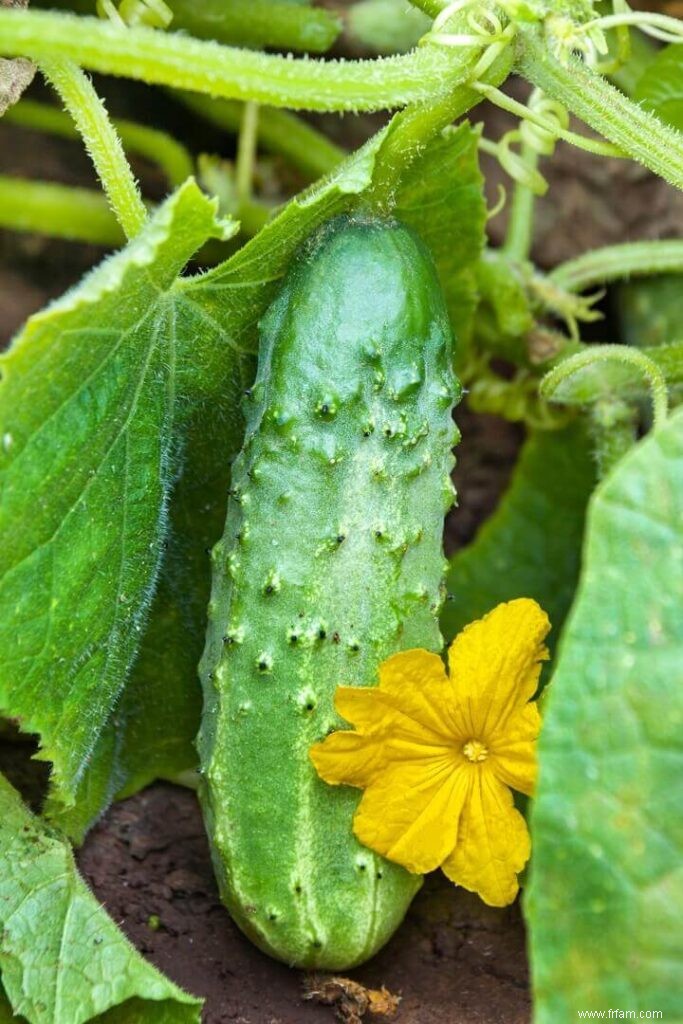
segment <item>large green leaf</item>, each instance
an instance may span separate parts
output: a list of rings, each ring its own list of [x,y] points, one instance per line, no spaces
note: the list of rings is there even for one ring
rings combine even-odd
[[[15,790],[0,775],[0,966],[2,984],[14,1010],[32,1024],[79,1024],[97,1018],[110,1024],[199,1024],[201,1001],[185,993],[145,961],[117,928],[79,876],[68,843],[27,811]],[[5,1012],[0,998],[0,1021]]]
[[[540,748],[540,780],[532,821],[533,850],[532,885],[525,905],[530,927],[537,1024],[576,1020],[578,1010],[619,1008],[642,1015],[656,1009],[669,1024],[683,1022],[683,990],[681,983],[683,899],[683,540],[683,410],[629,452],[597,489],[589,509],[583,571],[576,601],[563,636],[557,668],[549,689]]]
[[[660,118],[679,130],[683,132],[683,48],[678,44],[672,44],[659,52],[649,64],[636,85],[634,99],[650,110],[657,114]]]
[[[239,410],[242,376],[240,362],[211,410],[190,423],[184,451],[182,472],[174,490],[170,511],[170,529],[158,588],[138,656],[119,705],[114,710],[86,774],[74,809],[56,819],[78,840],[96,815],[117,795],[128,795],[157,778],[175,778],[196,766],[197,757],[194,742],[199,724],[202,696],[196,671],[203,647],[210,587],[209,549],[222,533],[231,460],[242,438],[242,424]],[[243,360],[246,373],[251,361]]]
[[[179,465],[178,439],[185,410],[178,407],[177,396],[187,375],[182,367],[205,349],[196,343],[197,321],[181,316],[171,293],[179,271],[196,248],[216,230],[213,206],[191,181],[163,206],[141,235],[118,255],[106,261],[77,288],[31,320],[0,363],[0,648],[0,711],[20,720],[23,729],[41,736],[42,757],[53,762],[53,795],[63,806],[73,804],[79,783],[120,695],[139,643],[156,580],[167,523],[168,495]]]
[[[586,433],[581,424],[576,423],[558,431],[536,431],[525,443],[508,489],[495,512],[483,526],[472,543],[453,556],[447,577],[448,597],[442,613],[441,627],[448,643],[469,622],[483,615],[498,603],[522,596],[535,598],[547,612],[553,628],[551,638],[556,641],[573,596],[578,575],[586,505],[595,483],[595,467]]]

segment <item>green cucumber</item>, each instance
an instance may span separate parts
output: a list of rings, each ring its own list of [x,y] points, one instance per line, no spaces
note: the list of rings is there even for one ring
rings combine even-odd
[[[430,257],[410,229],[391,221],[337,219],[321,230],[292,268],[262,322],[258,374],[248,395],[245,445],[234,464],[226,531],[212,553],[214,577],[207,642],[201,669],[205,708],[198,742],[202,769],[200,793],[222,896],[237,924],[260,948],[291,965],[342,970],[371,957],[393,934],[421,880],[360,845],[352,834],[352,820],[360,791],[326,785],[317,776],[309,758],[309,746],[343,724],[332,706],[337,685],[376,685],[378,664],[398,650],[416,647],[441,650],[438,616],[443,596],[442,520],[454,497],[450,477],[456,432],[451,413],[459,387],[452,371],[452,338],[444,302]]]

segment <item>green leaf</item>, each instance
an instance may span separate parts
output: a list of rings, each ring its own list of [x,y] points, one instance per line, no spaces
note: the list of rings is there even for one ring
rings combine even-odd
[[[683,997],[680,984],[681,922],[683,915],[683,690],[680,686],[683,643],[683,411],[675,414],[660,431],[635,445],[597,489],[589,509],[583,571],[577,597],[562,640],[557,668],[549,689],[541,738],[539,790],[532,817],[533,856],[531,889],[525,905],[530,924],[537,1024],[574,1020],[578,1010],[620,1007],[637,1013],[656,1009],[670,1022],[683,1021]]]
[[[153,1024],[199,1024],[201,1001],[182,991],[140,956],[112,921],[79,876],[68,843],[26,810],[15,790],[0,775],[0,965],[3,987],[14,1010],[33,1024],[81,1024],[106,1013],[102,1020],[110,1024]]]
[[[74,806],[64,810],[58,799],[48,801],[49,817],[78,840],[115,795],[128,794],[159,777],[173,778],[196,766],[195,740],[202,700],[196,669],[203,649],[210,584],[209,551],[223,530],[231,461],[242,440],[240,398],[253,376],[252,362],[243,353],[257,349],[257,321],[273,295],[299,244],[323,221],[345,210],[371,182],[375,153],[382,140],[382,134],[343,164],[331,177],[294,199],[272,223],[224,264],[205,275],[178,280],[167,297],[193,347],[191,366],[180,371],[180,391],[191,404],[179,459],[179,476],[171,501],[167,546],[149,619],[131,675],[118,703],[112,708],[79,785]]]
[[[487,212],[483,192],[483,180],[478,163],[478,132],[465,123],[455,128],[447,129],[427,147],[421,159],[412,165],[401,185],[397,199],[396,216],[414,229],[429,247],[435,260],[458,346],[457,359],[461,361],[469,341],[477,297],[475,268],[483,250]]]
[[[1,362],[0,411],[0,640],[3,654],[0,682],[0,710],[42,738],[41,758],[53,761],[53,798],[63,805],[72,805],[90,757],[119,698],[137,649],[156,581],[167,522],[168,493],[179,463],[177,393],[188,373],[181,367],[194,352],[197,323],[181,316],[169,292],[188,257],[216,230],[213,207],[191,181],[163,206],[142,234],[123,251],[105,262],[76,289],[32,319]]]
[[[206,413],[191,424],[186,443],[183,470],[172,498],[170,533],[159,584],[140,651],[124,693],[88,775],[90,793],[82,792],[77,815],[69,814],[70,831],[78,837],[113,797],[129,795],[157,778],[173,779],[196,767],[197,757],[194,741],[199,727],[202,697],[196,670],[203,650],[210,585],[210,562],[208,552],[223,531],[231,460],[241,442],[243,430],[236,387],[231,385],[223,394],[213,417]],[[240,374],[233,384],[242,384]]]
[[[482,616],[498,603],[524,596],[534,598],[548,613],[552,626],[551,641],[556,641],[573,596],[578,575],[586,505],[595,483],[596,472],[587,435],[581,424],[575,423],[559,431],[537,431],[525,442],[510,485],[496,510],[482,527],[473,542],[455,554],[451,561],[447,579],[448,597],[442,613],[441,629],[448,642],[471,621]]]
[[[672,44],[659,52],[646,69],[638,81],[634,95],[635,100],[641,102],[644,107],[658,115],[661,119],[680,131],[683,131],[683,47],[679,44]]]

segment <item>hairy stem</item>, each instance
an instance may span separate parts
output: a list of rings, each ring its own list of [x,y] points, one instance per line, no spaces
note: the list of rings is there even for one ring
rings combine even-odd
[[[375,168],[374,183],[368,195],[368,201],[377,208],[391,207],[396,189],[403,175],[429,142],[441,131],[476,105],[481,99],[479,92],[467,84],[480,56],[478,50],[464,50],[467,62],[463,70],[463,83],[459,88],[444,90],[434,96],[431,104],[414,104],[395,116],[390,126],[387,138],[378,154]],[[506,79],[509,73],[511,62],[511,48],[507,47],[487,71],[487,80],[496,86]]]
[[[537,30],[523,30],[519,35],[518,69],[529,81],[553,98],[559,100],[577,116],[624,152],[678,188],[683,188],[683,134],[666,125],[655,116],[633,102],[603,78],[576,59],[571,59],[566,66],[559,62],[549,50]]]
[[[549,276],[550,280],[565,291],[579,292],[603,283],[636,275],[645,276],[668,273],[683,273],[683,240],[670,240],[633,242],[606,247],[588,252],[557,267]]]
[[[328,61],[270,55],[199,40],[181,34],[165,33],[142,27],[123,29],[95,18],[81,18],[61,13],[2,9],[0,13],[0,52],[9,56],[28,56],[40,60],[52,58],[70,59],[91,70],[232,99],[249,100],[297,109],[366,111],[395,108],[431,100],[434,95],[459,85],[469,64],[470,52],[428,44],[406,55],[374,60]]]
[[[559,362],[541,381],[539,392],[542,398],[553,400],[563,381],[578,371],[604,361],[613,361],[623,364],[630,363],[639,369],[647,380],[650,388],[653,410],[653,425],[656,430],[663,425],[668,415],[668,395],[666,377],[658,365],[641,350],[622,345],[606,344],[593,344],[586,349]]]
[[[67,60],[46,59],[40,62],[41,71],[57,92],[73,120],[91,158],[102,184],[110,206],[128,238],[134,237],[143,226],[147,218],[147,212],[118,136],[108,116],[104,105],[96,93],[89,79],[78,66]]]
[[[165,174],[171,187],[177,187],[193,174],[194,168],[192,158],[184,146],[165,132],[128,120],[114,118],[112,122],[120,137],[124,150],[136,153],[157,164]],[[5,120],[21,126],[66,138],[80,138],[71,116],[48,104],[22,99],[4,114]]]

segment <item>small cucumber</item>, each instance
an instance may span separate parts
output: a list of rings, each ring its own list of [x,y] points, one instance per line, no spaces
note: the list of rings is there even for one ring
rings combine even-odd
[[[337,219],[321,230],[295,264],[262,322],[258,374],[248,394],[245,444],[234,465],[226,531],[213,552],[214,578],[207,643],[202,665],[205,706],[199,741],[202,775],[200,793],[223,899],[238,925],[262,949],[291,965],[342,970],[369,958],[394,933],[421,881],[360,845],[351,833],[359,790],[327,785],[318,779],[309,757],[309,746],[343,724],[332,706],[337,685],[376,685],[379,662],[398,650],[416,647],[441,650],[437,620],[443,596],[443,518],[454,497],[450,479],[456,431],[450,414],[459,388],[452,371],[452,338],[442,295],[429,255],[409,229],[395,222]]]

